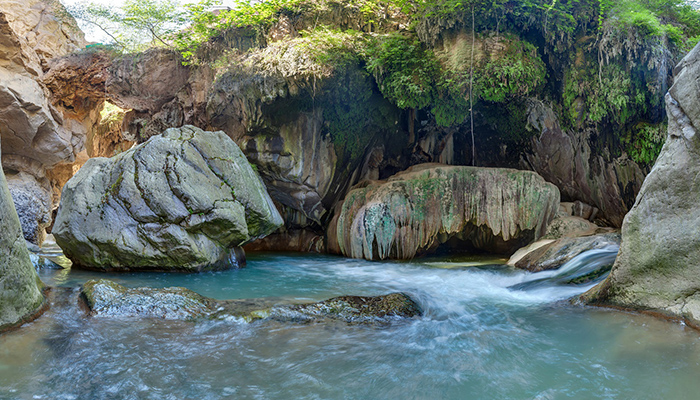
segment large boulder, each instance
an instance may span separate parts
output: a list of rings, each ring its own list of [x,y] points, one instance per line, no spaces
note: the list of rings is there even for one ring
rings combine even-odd
[[[180,128],[172,128],[140,145],[111,158],[91,158],[65,186],[53,231],[57,242],[76,266],[90,269],[121,270],[138,269],[195,271],[230,267],[234,248],[270,233],[282,225],[282,219],[265,190],[264,185],[234,142],[222,132],[206,132],[191,125]]]
[[[695,326],[700,326],[700,203],[700,137],[697,132],[700,127],[700,45],[698,45],[677,65],[675,82],[666,97],[666,104],[669,124],[666,142],[656,163],[644,183],[633,207],[625,218],[622,228],[622,243],[619,255],[608,278],[583,298],[592,303],[641,310],[648,310],[670,316],[683,318]]]
[[[3,171],[0,168],[0,250],[3,254],[0,258],[0,330],[17,324],[34,314],[40,309],[45,300],[40,290],[43,286],[36,273],[30,260],[28,251],[22,233],[19,220],[13,204]]]
[[[544,234],[548,223],[554,218],[559,206],[559,193],[556,187],[532,172],[507,169],[421,164],[393,176],[386,181],[369,182],[354,189],[346,196],[341,209],[331,223],[328,232],[329,249],[354,258],[379,259],[408,259],[434,248],[441,243],[452,241],[453,245],[473,247],[497,253],[510,253]]]

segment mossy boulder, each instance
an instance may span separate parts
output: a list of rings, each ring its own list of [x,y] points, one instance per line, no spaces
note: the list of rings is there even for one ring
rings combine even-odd
[[[543,235],[549,222],[554,218],[559,206],[559,192],[555,186],[546,182],[537,173],[509,169],[421,164],[393,176],[386,181],[367,182],[350,191],[328,229],[329,248],[346,256],[369,259],[409,259],[452,239],[458,239],[478,249],[508,254]]]
[[[22,232],[19,219],[10,194],[4,173],[0,167],[0,251],[2,255],[0,259],[0,330],[17,324],[38,311],[45,302],[41,290],[43,286],[32,265]]]
[[[608,278],[582,297],[590,303],[639,310],[644,310],[684,319],[693,325],[700,326],[700,206],[700,138],[698,131],[700,124],[700,44],[680,62],[675,71],[675,82],[666,97],[666,107],[669,120],[668,136],[657,161],[644,183],[633,207],[624,219],[620,252]]]
[[[406,294],[396,293],[371,297],[363,296],[343,296],[315,303],[301,304],[279,304],[270,299],[215,300],[200,295],[188,289],[180,287],[159,288],[128,288],[106,279],[88,281],[83,285],[81,293],[88,307],[94,315],[112,317],[142,317],[178,320],[227,319],[232,318],[247,322],[266,319],[284,322],[303,322],[343,321],[352,324],[378,322],[386,322],[392,318],[408,318],[422,315],[420,307]]]
[[[206,132],[192,126],[172,128],[140,145],[111,158],[91,158],[65,186],[53,231],[56,241],[76,267],[105,270],[171,270],[194,271],[228,268],[239,265],[243,254],[239,246],[270,233],[282,225],[282,219],[268,195],[262,182],[234,142],[222,132]]]

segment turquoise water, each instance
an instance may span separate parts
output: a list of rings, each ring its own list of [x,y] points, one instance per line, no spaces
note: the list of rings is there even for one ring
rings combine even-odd
[[[586,273],[586,269],[612,262],[617,248],[589,252],[564,267],[565,272],[526,273],[490,263],[441,259],[423,260],[407,263],[377,263],[326,256],[271,254],[249,256],[247,269],[194,275],[149,273],[112,275],[69,270],[42,272],[42,279],[49,284],[73,288],[92,277],[107,277],[128,286],[184,286],[218,299],[276,297],[282,300],[321,300],[342,294],[375,295],[401,290],[416,299],[426,313],[423,317],[395,322],[387,326],[351,326],[344,324],[299,324],[263,321],[248,324],[232,321],[190,322],[89,317],[72,302],[54,308],[37,321],[0,336],[0,398],[43,399],[581,399],[696,399],[700,390],[700,334],[682,325],[635,314],[572,305],[566,300],[590,287],[567,284],[568,279]]]

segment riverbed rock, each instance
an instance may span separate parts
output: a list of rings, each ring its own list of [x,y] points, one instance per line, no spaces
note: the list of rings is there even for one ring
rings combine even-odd
[[[692,325],[700,327],[700,215],[700,161],[700,137],[697,132],[700,127],[700,43],[675,68],[675,81],[666,97],[666,107],[669,123],[667,139],[653,169],[647,177],[633,207],[625,218],[622,228],[622,243],[619,255],[608,278],[582,298],[592,304],[608,305],[630,309],[651,311],[669,316],[682,318]]]
[[[217,319],[227,319],[232,318],[248,322],[259,320],[274,320],[282,322],[310,322],[341,321],[351,324],[379,322],[386,322],[392,318],[409,318],[422,315],[420,307],[406,294],[398,293],[369,297],[365,296],[342,296],[319,302],[304,304],[281,304],[279,299],[262,299],[216,300],[202,296],[188,289],[180,287],[158,288],[128,288],[106,279],[87,281],[82,288],[82,295],[92,313],[97,316],[114,317],[142,317],[178,320]]]
[[[545,239],[532,244],[522,252],[519,249],[507,263],[510,265],[533,272],[537,272],[545,270],[557,269],[575,257],[589,250],[606,248],[619,246],[621,238],[618,232],[578,237],[567,237],[556,240]]]
[[[454,238],[461,240],[464,247],[471,246],[492,252],[509,254],[545,233],[547,225],[556,215],[559,205],[559,192],[555,186],[546,182],[534,172],[507,169],[421,164],[395,175],[386,181],[367,182],[353,189],[347,196],[328,230],[328,244],[330,249],[349,257],[371,259],[410,259]]]
[[[173,287],[157,289],[145,287],[130,289],[109,280],[101,279],[99,280],[90,280],[83,285],[82,292],[89,308],[94,314],[103,316],[138,317],[147,317],[169,319],[190,319],[207,316],[215,309],[213,301],[185,288],[179,287]]]
[[[41,290],[43,286],[31,263],[16,211],[13,204],[3,171],[0,168],[0,248],[3,254],[0,258],[0,330],[16,325],[35,314],[43,305],[44,299]]]
[[[91,158],[65,186],[53,231],[56,241],[77,267],[106,270],[168,270],[197,271],[232,267],[242,254],[238,247],[255,239],[267,235],[282,225],[282,220],[266,191],[262,182],[234,142],[222,132],[207,132],[192,126],[172,128],[142,144],[111,158]]]
[[[277,320],[287,320],[303,322],[318,322],[324,320],[340,320],[350,323],[374,322],[384,318],[393,317],[411,318],[423,314],[419,306],[407,295],[403,293],[392,293],[387,295],[370,297],[358,296],[345,296],[337,297],[317,303],[277,307],[270,310],[271,317]]]

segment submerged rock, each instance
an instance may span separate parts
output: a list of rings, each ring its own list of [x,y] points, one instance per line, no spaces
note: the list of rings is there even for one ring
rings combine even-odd
[[[25,319],[36,313],[43,306],[44,298],[41,292],[43,286],[30,261],[29,255],[22,232],[19,219],[13,204],[2,168],[0,168],[0,248],[3,254],[0,258],[0,330],[20,323]]]
[[[614,306],[631,309],[651,311],[669,316],[683,318],[695,327],[700,326],[700,235],[698,231],[700,224],[700,141],[698,130],[700,126],[700,43],[680,62],[675,71],[675,82],[666,97],[666,108],[669,119],[668,136],[656,163],[644,183],[633,207],[625,218],[622,228],[622,243],[619,255],[608,278],[582,297],[591,304]]]
[[[142,144],[111,158],[91,158],[64,187],[53,233],[66,256],[78,267],[107,270],[173,270],[194,271],[228,268],[240,261],[243,253],[237,247],[270,233],[282,225],[282,220],[260,180],[234,142],[222,132],[206,132],[191,125],[180,128],[172,128]]]
[[[350,323],[380,322],[392,317],[401,317],[408,318],[422,315],[419,306],[407,295],[399,293],[371,297],[353,296],[343,296],[316,303],[304,304],[276,304],[270,299],[232,300],[219,301],[202,296],[186,288],[176,287],[158,289],[154,288],[127,288],[109,280],[102,279],[88,281],[83,285],[82,295],[93,314],[103,316],[134,317],[147,317],[180,320],[189,320],[201,318],[218,319],[235,318],[249,322],[262,319],[292,322],[320,322],[330,320],[338,320]]]
[[[416,316],[420,316],[422,313],[419,307],[408,295],[401,293],[392,293],[387,295],[371,297],[353,296],[342,296],[316,303],[277,307],[273,308],[270,313],[271,317],[277,320],[307,321],[311,322],[325,319],[340,320],[351,323],[373,322],[383,318],[392,317],[410,318]]]
[[[371,182],[352,190],[346,197],[339,212],[328,229],[329,248],[349,257],[371,259],[409,259],[453,238],[461,240],[462,244],[497,253],[509,253],[544,234],[548,223],[554,218],[559,206],[559,192],[555,186],[546,182],[534,172],[505,169],[422,164],[395,175],[387,181]]]

